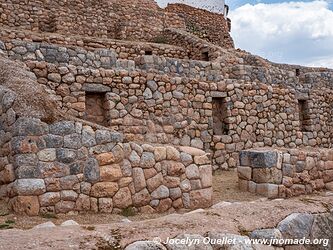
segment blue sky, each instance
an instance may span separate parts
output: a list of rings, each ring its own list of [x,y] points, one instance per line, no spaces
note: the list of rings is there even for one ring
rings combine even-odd
[[[277,3],[288,2],[292,2],[294,1],[290,1],[272,0],[226,0],[226,3],[231,7],[229,8],[234,9],[238,7],[239,7],[248,3],[253,5],[261,3],[270,4]],[[333,1],[331,0],[330,2],[330,0],[326,2],[328,2],[330,6],[330,9],[333,9]],[[314,0],[312,0],[305,0],[301,2],[310,2]]]
[[[304,0],[300,1],[262,0],[225,0],[231,10],[229,16],[232,22],[232,30],[231,34],[235,42],[236,47],[261,56],[275,62],[304,65],[309,66],[320,66],[333,68],[333,0]],[[218,0],[157,0],[158,4],[170,2],[190,2],[196,5],[207,6],[214,6],[218,5],[222,2]]]

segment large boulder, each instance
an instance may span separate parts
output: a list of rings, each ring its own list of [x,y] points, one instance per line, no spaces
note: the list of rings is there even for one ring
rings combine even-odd
[[[302,213],[293,213],[280,222],[277,227],[280,231],[282,234],[283,238],[288,239],[300,239],[304,237],[306,238],[309,237],[314,220],[314,215],[310,214]]]

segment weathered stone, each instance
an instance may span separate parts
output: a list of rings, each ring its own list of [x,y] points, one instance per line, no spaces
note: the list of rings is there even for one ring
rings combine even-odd
[[[79,183],[79,180],[77,176],[75,175],[70,175],[60,178],[60,185],[62,190],[69,190],[73,189],[75,185]]]
[[[190,192],[190,205],[191,209],[201,208],[210,207],[212,204],[212,189],[210,188],[205,188],[207,189],[195,190]]]
[[[66,163],[70,163],[74,162],[77,156],[77,155],[76,151],[72,149],[61,148],[56,150],[57,159],[59,162]]]
[[[195,164],[201,165],[206,164],[210,164],[210,160],[207,154],[206,155],[198,156],[194,156],[194,160]]]
[[[204,237],[198,234],[181,234],[174,238],[175,239],[170,239],[170,243],[166,245],[168,249],[173,250],[194,250],[198,249],[203,250],[211,250],[213,249],[211,245],[206,243]]]
[[[151,197],[147,189],[144,189],[139,192],[135,193],[132,197],[134,207],[135,206],[141,207],[147,205],[148,205],[151,199]]]
[[[119,180],[122,176],[122,172],[120,166],[117,164],[114,164],[112,165],[101,166],[100,169],[100,181],[111,181],[111,182]]]
[[[79,226],[79,225],[76,221],[72,220],[67,220],[63,222],[63,224],[62,222],[60,226]]]
[[[44,135],[48,133],[48,125],[35,118],[30,118],[22,117],[17,119],[13,126],[13,135],[16,136],[39,136]]]
[[[43,179],[19,179],[14,182],[14,188],[15,192],[19,195],[29,196],[30,195],[40,195],[46,192],[46,187]]]
[[[112,213],[113,209],[113,203],[111,198],[102,198],[98,199],[98,210],[103,213]]]
[[[53,223],[53,222],[50,221],[34,226],[33,229],[37,229],[52,228],[57,226]]]
[[[240,178],[246,180],[251,180],[252,176],[252,168],[250,167],[245,167],[239,166],[237,169],[239,179]]]
[[[47,149],[46,149],[39,151],[37,155],[39,160],[42,161],[47,162],[51,162],[56,160],[56,150],[51,148]]]
[[[138,241],[133,243],[132,243],[128,245],[125,249],[126,250],[166,250],[166,248],[160,243],[153,241]]]
[[[50,126],[50,133],[55,135],[59,135],[63,136],[75,133],[75,127],[74,122],[64,121],[60,121],[62,122],[55,123],[51,125]]]
[[[120,190],[114,195],[113,200],[114,207],[119,208],[125,208],[131,206],[132,204],[131,192],[130,192],[129,188],[125,187],[125,188],[118,189]]]
[[[208,236],[213,242],[216,242],[216,244],[212,244],[212,248],[215,250],[222,249],[231,250],[236,249],[249,250],[253,250],[252,246],[248,237],[247,236],[243,236],[232,234],[224,233],[210,232],[209,231]]]
[[[44,194],[39,196],[39,200],[40,206],[44,207],[49,206],[54,206],[56,203],[60,201],[60,193],[58,192],[48,192]]]
[[[154,167],[155,163],[154,154],[150,152],[144,152],[141,157],[140,163],[140,167],[145,168],[150,168]]]
[[[212,187],[212,169],[211,165],[204,165],[199,167],[200,176],[202,188]]]
[[[159,199],[168,198],[169,196],[169,190],[166,186],[162,185],[160,186],[155,190],[151,193],[151,197],[155,199]]]
[[[188,179],[196,179],[200,178],[200,174],[198,166],[194,164],[192,164],[187,167],[186,166],[186,170],[185,172]]]
[[[113,197],[118,190],[118,184],[114,182],[101,182],[93,185],[91,189],[91,195],[94,197],[100,198],[101,197]]]
[[[97,160],[93,158],[89,158],[85,163],[83,171],[84,177],[84,178],[87,182],[94,183],[99,181],[100,179],[100,169]]]
[[[169,146],[166,147],[167,160],[171,160],[178,161],[180,160],[180,155],[179,151],[176,148]]]
[[[81,211],[89,211],[91,207],[91,199],[88,195],[82,194],[80,194],[76,201],[75,208],[76,210]]]
[[[278,162],[278,154],[276,151],[272,151],[266,150],[262,149],[264,150],[260,150],[254,151],[256,150],[245,151],[241,151],[240,156],[240,165],[243,166],[250,166],[253,168],[269,168],[277,166]]]
[[[9,204],[12,210],[19,214],[25,214],[29,216],[37,216],[39,213],[40,206],[38,201],[38,197],[36,196],[16,196],[10,200]]]
[[[162,213],[167,211],[171,208],[172,204],[172,200],[169,198],[165,198],[167,199],[163,199],[159,201],[159,203],[156,208],[155,208],[157,212]]]
[[[55,209],[56,213],[67,213],[74,210],[75,206],[75,202],[71,201],[61,201],[59,202],[55,205]]]
[[[152,192],[160,186],[163,182],[163,177],[161,173],[158,173],[158,174],[151,178],[146,180],[148,190],[150,191],[148,192]]]
[[[146,183],[144,173],[142,169],[140,168],[134,168],[133,171],[133,181],[136,193],[137,192],[141,190],[146,187]]]
[[[166,148],[164,147],[156,147],[154,151],[155,160],[157,161],[161,161],[166,159]]]
[[[61,199],[65,201],[76,201],[77,197],[78,199],[78,195],[75,191],[71,190],[62,190],[60,194],[61,195]]]
[[[283,238],[288,239],[300,239],[304,237],[306,238],[309,237],[313,223],[315,217],[311,214],[294,213],[288,216],[278,224],[277,229],[279,229],[282,234]]]
[[[254,231],[250,233],[249,237],[252,239],[272,239],[279,240],[283,238],[281,232],[277,229],[257,229],[259,230],[254,230]]]

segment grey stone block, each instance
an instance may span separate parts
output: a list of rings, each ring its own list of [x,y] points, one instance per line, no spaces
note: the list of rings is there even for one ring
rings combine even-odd
[[[98,163],[98,161],[94,158],[90,158],[85,162],[83,172],[85,181],[92,183],[98,182],[100,178],[100,169]]]
[[[30,118],[22,117],[18,119],[17,120],[13,126],[13,135],[16,136],[25,136],[29,135],[34,136],[40,136],[48,133],[48,125],[35,118]]]
[[[76,150],[61,148],[56,150],[56,153],[58,161],[64,163],[71,163],[75,161],[77,157],[77,155]]]
[[[50,126],[50,133],[56,135],[62,135],[62,136],[71,134],[75,133],[75,127],[74,122],[68,121],[62,121],[60,122],[55,123],[51,125]]]

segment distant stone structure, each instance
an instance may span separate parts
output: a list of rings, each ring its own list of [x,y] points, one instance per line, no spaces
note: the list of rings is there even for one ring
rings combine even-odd
[[[264,179],[266,172],[253,169],[251,164],[243,164],[239,156],[240,151],[266,147],[278,148],[293,155],[289,162],[287,153],[279,174],[278,189],[285,187],[284,195],[289,196],[307,193],[324,188],[332,188],[333,88],[332,70],[328,69],[274,64],[262,58],[234,48],[227,21],[222,14],[212,13],[181,4],[173,4],[162,10],[154,1],[94,1],[90,0],[22,1],[0,1],[0,70],[0,104],[0,197],[7,199],[14,211],[31,215],[42,213],[65,213],[73,211],[117,212],[131,208],[141,212],[163,212],[183,208],[191,209],[210,206],[212,201],[212,170],[239,168],[242,189],[258,192],[261,183],[272,184],[270,179]],[[299,162],[309,157],[315,161],[314,166],[301,168]],[[302,152],[303,148],[307,148],[306,158]],[[319,159],[318,150],[325,152]],[[248,175],[242,176],[245,166]]]

